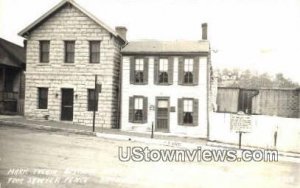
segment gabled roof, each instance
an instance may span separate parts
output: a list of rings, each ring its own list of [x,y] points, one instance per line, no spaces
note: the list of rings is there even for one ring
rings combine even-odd
[[[149,40],[145,40],[143,41],[136,41],[130,42],[122,49],[122,53],[125,54],[132,54],[130,53],[139,54],[150,54],[163,53],[167,54],[186,53],[201,53],[206,52],[206,53],[210,51],[210,47],[209,42],[205,40],[197,41],[159,41]]]
[[[90,13],[78,4],[73,0],[62,0],[62,1],[47,12],[31,24],[17,34],[24,37],[24,35],[32,30],[42,22],[57,11],[66,4],[68,3],[74,6],[75,7],[87,16],[94,21],[99,25],[115,36],[121,39],[125,42],[126,42],[126,39],[122,38],[122,36],[118,34],[115,30],[111,28],[96,17]]]
[[[6,40],[0,38],[0,44],[1,52],[4,54],[0,54],[0,65],[4,65],[9,66],[23,68],[25,67],[25,61],[26,63],[25,56],[25,50],[24,48]]]

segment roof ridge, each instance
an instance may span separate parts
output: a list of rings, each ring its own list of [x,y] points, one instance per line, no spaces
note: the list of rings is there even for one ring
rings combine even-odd
[[[114,35],[115,37],[119,37],[121,39],[125,42],[127,41],[113,29],[106,24],[100,20],[95,16],[84,8],[82,7],[73,0],[63,0],[60,2],[45,13],[17,34],[19,35],[23,37],[24,37],[25,34],[32,29],[37,25],[44,20],[49,16],[61,8],[65,3],[69,3],[72,5],[88,17],[94,21],[99,25],[105,29],[110,33]]]

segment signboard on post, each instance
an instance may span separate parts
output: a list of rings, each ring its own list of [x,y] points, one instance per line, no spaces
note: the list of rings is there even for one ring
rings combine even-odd
[[[230,123],[230,127],[231,131],[240,132],[251,132],[252,130],[252,125],[251,116],[244,113],[244,112],[241,111],[236,114],[231,114]]]

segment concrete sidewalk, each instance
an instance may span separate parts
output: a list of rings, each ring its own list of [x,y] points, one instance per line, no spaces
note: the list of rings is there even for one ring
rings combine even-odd
[[[195,148],[200,147],[203,149],[234,149],[238,150],[238,146],[236,145],[218,142],[214,142],[203,139],[197,138],[187,137],[179,135],[175,135],[167,133],[154,133],[154,139],[150,139],[151,133],[144,133],[136,132],[124,131],[117,129],[111,129],[96,127],[95,132],[92,132],[92,127],[88,126],[79,125],[71,123],[60,122],[43,120],[33,120],[27,119],[22,116],[4,116],[0,115],[0,125],[12,126],[19,127],[23,127],[31,129],[35,129],[53,131],[53,132],[60,131],[84,135],[89,135],[96,136],[101,138],[119,140],[140,142],[145,143],[162,145],[175,147],[180,148],[197,149]],[[284,152],[278,151],[281,160],[282,158],[284,161],[299,162],[300,164],[300,154],[298,153]],[[258,148],[242,146],[242,149],[252,150],[259,149],[264,149],[262,148]]]

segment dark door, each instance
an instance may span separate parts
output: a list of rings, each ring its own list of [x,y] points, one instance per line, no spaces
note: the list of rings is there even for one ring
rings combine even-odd
[[[157,98],[156,103],[156,131],[168,132],[169,130],[169,99],[167,98]]]
[[[73,119],[73,98],[74,100],[73,93],[73,89],[62,89],[62,100],[61,105],[62,103],[61,110],[61,120],[70,121],[74,120]]]

